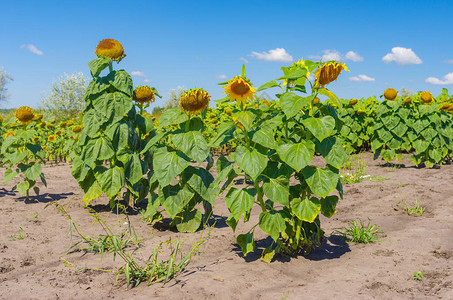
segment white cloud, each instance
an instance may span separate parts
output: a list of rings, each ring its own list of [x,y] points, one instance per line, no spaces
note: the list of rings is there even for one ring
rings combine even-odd
[[[228,77],[224,74],[219,74],[221,75],[215,75],[215,78],[220,79],[225,79]]]
[[[449,85],[453,84],[453,72],[446,74],[443,78],[443,80],[434,77],[430,77],[425,80],[428,83],[436,85]]]
[[[340,51],[334,50],[322,50],[323,56],[315,55],[308,56],[308,58],[318,60],[329,61],[333,60],[335,61],[350,60],[354,62],[360,62],[364,60],[362,56],[360,56],[357,52],[351,51],[353,50],[349,51],[344,55],[339,52]]]
[[[345,58],[354,62],[360,62],[364,60],[362,56],[361,56],[357,53],[353,51],[350,51],[346,53]]]
[[[341,61],[341,55],[338,51],[334,50],[323,50],[323,54],[324,53],[321,58],[324,61],[329,61],[333,60],[337,61]]]
[[[240,60],[244,62],[245,63],[249,63],[249,62],[246,58],[242,57],[240,57]]]
[[[277,49],[272,49],[267,52],[261,52],[261,53],[253,51],[251,55],[248,56],[254,57],[258,59],[269,61],[274,61],[289,62],[293,61],[293,57],[289,54],[288,54],[284,48],[275,48]]]
[[[38,49],[35,45],[31,44],[25,44],[27,45],[23,45],[19,48],[23,49],[24,49],[24,48],[37,55],[41,55],[40,56],[44,54],[41,50]]]
[[[382,59],[386,64],[390,63],[394,61],[400,66],[404,66],[414,64],[421,64],[422,60],[412,51],[412,49],[401,47],[393,47],[391,53],[387,53]]]
[[[145,83],[149,83],[152,81],[149,79],[144,79],[143,82]]]
[[[133,71],[132,70],[131,75],[141,77],[146,77],[146,76],[143,72],[139,71]]]
[[[360,75],[351,77],[349,77],[350,82],[351,81],[360,82],[368,82],[375,81],[375,79],[363,74]]]
[[[453,59],[447,59],[449,60],[445,60],[444,63],[451,64],[453,64]]]

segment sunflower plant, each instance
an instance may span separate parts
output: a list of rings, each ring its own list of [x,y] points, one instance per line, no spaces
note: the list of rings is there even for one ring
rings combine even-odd
[[[180,232],[193,232],[197,230],[202,222],[206,221],[211,215],[214,202],[218,189],[218,185],[209,171],[213,164],[212,154],[203,133],[206,129],[205,119],[210,98],[209,94],[201,88],[195,88],[185,92],[179,100],[180,108],[167,109],[159,118],[159,127],[151,132],[150,138],[142,152],[148,164],[153,165],[153,174],[149,181],[150,191],[147,209],[142,215],[151,222],[161,220],[164,211],[172,218],[171,225],[175,225]],[[204,209],[204,218],[201,210],[196,205],[201,204]]]
[[[150,170],[148,165],[142,161],[140,152],[145,143],[140,137],[146,135],[153,127],[152,120],[137,113],[133,100],[134,94],[133,84],[131,76],[125,70],[113,70],[112,62],[116,61],[118,63],[125,57],[124,48],[117,40],[107,39],[102,41],[97,45],[95,53],[99,57],[88,63],[93,78],[88,87],[84,98],[86,105],[83,114],[83,127],[73,127],[72,132],[78,134],[78,146],[81,150],[80,155],[76,156],[73,162],[72,173],[85,193],[83,200],[86,204],[105,193],[110,198],[110,204],[113,208],[119,198],[120,192],[125,188],[125,196],[131,206],[145,198],[148,190],[148,174]],[[140,88],[135,91],[136,100],[142,104],[146,100],[141,97],[144,89]],[[108,68],[108,73],[104,76],[100,76],[101,72]],[[140,106],[141,111],[144,106]]]
[[[29,192],[32,188],[38,196],[40,189],[36,185],[38,177],[44,185],[47,185],[42,169],[42,164],[45,163],[45,154],[38,139],[36,139],[37,132],[35,129],[35,115],[33,110],[25,105],[16,110],[15,115],[17,123],[12,120],[7,124],[9,131],[5,133],[5,137],[1,146],[1,150],[2,162],[0,166],[6,166],[4,177],[4,183],[7,183],[18,176],[22,179],[12,188],[18,190],[21,195],[25,194],[27,199],[29,199]]]
[[[223,83],[228,97],[222,101],[237,100],[239,104],[232,113],[232,120],[222,124],[216,137],[211,140],[211,147],[218,147],[230,141],[236,141],[238,146],[228,157],[222,156],[217,160],[218,184],[225,181],[220,190],[226,192],[225,200],[230,212],[227,222],[234,231],[241,217],[246,222],[250,220],[251,210],[255,207],[261,211],[258,222],[248,232],[239,234],[237,240],[245,256],[255,249],[254,232],[258,227],[271,236],[274,242],[262,252],[262,259],[269,262],[276,253],[307,254],[313,247],[322,244],[323,232],[320,226],[319,213],[329,217],[335,213],[335,206],[342,194],[339,169],[348,158],[337,135],[341,124],[334,109],[330,106],[314,100],[318,94],[330,95],[337,104],[337,97],[324,86],[336,79],[341,71],[336,62],[322,63],[305,60],[281,69],[285,75],[263,85],[256,90],[245,76],[245,66],[241,75]],[[272,108],[261,103],[255,96],[255,92],[274,87],[280,88],[282,92],[277,94],[279,105]],[[320,154],[325,159],[325,167],[317,167],[311,162],[316,154]],[[242,178],[246,186],[242,188],[233,187],[236,180]],[[308,73],[315,71],[316,82],[312,84],[308,78]],[[305,98],[297,93],[306,93]],[[307,86],[311,89],[309,94]]]

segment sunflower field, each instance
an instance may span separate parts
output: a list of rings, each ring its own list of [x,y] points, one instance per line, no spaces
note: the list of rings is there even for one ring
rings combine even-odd
[[[416,166],[430,168],[450,161],[453,153],[453,99],[445,88],[436,98],[427,90],[403,99],[392,87],[384,91],[381,98],[340,99],[326,87],[348,69],[345,64],[333,61],[325,62],[302,60],[281,68],[281,76],[255,88],[242,66],[242,74],[222,83],[226,97],[216,101],[216,108],[209,107],[211,97],[206,90],[198,88],[187,90],[180,98],[180,107],[166,110],[158,118],[145,111],[160,95],[154,87],[135,86],[127,70],[115,70],[113,62],[120,63],[125,56],[124,47],[116,40],[104,39],[96,46],[97,57],[88,63],[92,78],[84,98],[86,105],[80,119],[63,121],[45,120],[26,105],[16,110],[15,117],[1,122],[0,154],[5,183],[16,179],[15,189],[28,198],[30,189],[39,194],[37,179],[46,184],[42,164],[72,163],[72,174],[84,192],[82,202],[86,205],[105,194],[112,209],[124,201],[130,208],[146,202],[146,209],[142,210],[143,219],[153,224],[165,219],[180,232],[195,232],[213,216],[217,197],[224,201],[230,213],[225,221],[236,235],[236,240],[245,256],[255,250],[255,230],[261,230],[274,241],[262,254],[262,259],[270,262],[277,253],[307,254],[322,242],[324,233],[321,228],[320,215],[331,217],[336,213],[336,204],[344,197],[339,171],[352,153],[370,151],[387,162],[399,161],[406,152]],[[235,232],[238,222],[249,222],[252,209],[260,210],[259,220],[247,232]],[[256,93],[268,89],[277,90],[274,100],[261,100]],[[322,167],[312,161],[316,157],[323,159]]]

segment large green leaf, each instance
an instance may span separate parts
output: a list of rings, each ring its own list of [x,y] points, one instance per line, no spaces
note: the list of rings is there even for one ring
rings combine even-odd
[[[230,188],[230,189],[225,197],[225,202],[231,213],[236,220],[239,220],[240,217],[250,211],[253,206],[254,200],[256,193],[256,189],[247,189],[243,188],[243,189]]]
[[[321,169],[314,166],[308,166],[303,169],[302,173],[304,177],[312,192],[317,195],[324,198],[330,194],[334,190],[337,185],[340,178],[338,173],[331,170],[328,164],[325,169]]]
[[[105,172],[101,175],[101,187],[102,189],[110,199],[113,199],[119,192],[124,185],[124,169],[120,167],[116,166],[110,168]]]
[[[262,212],[259,217],[259,225],[262,230],[270,235],[273,239],[275,242],[279,237],[281,232],[284,232],[286,229],[286,224],[283,216],[281,212],[282,211],[277,211],[273,210],[269,212],[268,211]]]
[[[129,142],[129,136],[131,135],[132,131],[128,122],[124,121],[121,121],[108,127],[106,131],[106,135],[108,136],[112,143],[113,148],[117,150],[128,149],[130,149]]]
[[[235,123],[231,121],[225,121],[223,122],[222,122],[217,130],[217,135],[213,138],[211,140],[209,144],[210,147],[218,147],[224,144],[230,139],[232,138],[232,134],[231,134],[236,127]]]
[[[315,151],[315,145],[311,141],[307,140],[303,140],[299,143],[295,144],[284,144],[278,147],[277,152],[281,159],[290,166],[298,172],[305,167],[312,161]]]
[[[89,137],[94,137],[98,132],[101,128],[101,127],[108,119],[93,109],[89,109],[83,116],[83,122],[84,130]]]
[[[186,155],[199,163],[201,163],[206,159],[209,154],[210,148],[207,144],[206,141],[200,131],[190,130],[192,131],[176,133],[172,135],[172,140],[175,146],[180,150]]]
[[[321,203],[321,213],[325,216],[330,218],[332,216],[336,213],[336,209],[335,208],[337,203],[339,199],[338,196],[334,195],[323,198],[322,197],[320,201]]]
[[[297,114],[303,107],[304,106],[304,102],[302,101],[302,97],[292,92],[286,92],[280,96],[280,104],[283,111],[287,117],[287,118],[291,118]]]
[[[117,70],[109,73],[108,75],[104,77],[104,81],[108,81],[110,85],[114,87],[117,90],[122,92],[128,96],[128,97],[132,97],[133,87],[132,79],[131,77],[126,71],[122,70]]]
[[[335,119],[331,116],[325,116],[321,118],[313,117],[309,117],[303,120],[302,122],[305,127],[314,135],[317,140],[321,142],[326,138],[332,135],[335,131],[334,132],[335,126]]]
[[[18,166],[23,174],[25,175],[27,179],[32,180],[36,180],[42,173],[42,167],[40,163],[38,162],[33,162],[27,165],[21,163]]]
[[[72,166],[71,173],[72,175],[79,183],[83,181],[88,173],[90,169],[80,157],[81,156],[76,156],[73,161]]]
[[[417,154],[420,154],[424,152],[429,146],[429,142],[424,140],[417,140],[413,142],[413,146]]]
[[[289,205],[289,181],[287,177],[283,176],[279,176],[279,177],[275,179],[270,177],[268,182],[263,183],[263,189],[265,196],[274,202],[279,203],[288,207]]]
[[[196,210],[189,211],[185,211],[181,212],[175,216],[174,221],[179,232],[195,232],[200,226],[202,218],[202,214],[199,210],[195,209]]]
[[[215,193],[219,186],[212,186],[214,179],[210,172],[203,168],[198,168],[190,166],[184,170],[183,175],[184,180],[189,184],[191,188],[195,191],[205,200],[214,205],[214,202],[216,195]]]
[[[89,62],[88,65],[90,69],[91,75],[94,77],[98,76],[109,64],[111,61],[111,59],[109,58],[98,58]]]
[[[275,80],[271,80],[273,81],[270,81],[260,86],[256,91],[257,92],[270,88],[279,86],[279,85]]]
[[[154,154],[153,159],[153,163],[155,174],[161,186],[165,186],[171,183],[177,176],[183,172],[185,168],[189,166],[190,162],[188,158],[184,156],[181,152],[177,151],[167,151],[166,147],[162,147],[157,150]]]
[[[160,202],[167,212],[173,217],[174,217],[183,210],[186,205],[187,205],[194,195],[194,193],[186,186],[182,187],[178,185],[173,186],[169,185],[162,188],[162,197],[159,192]]]
[[[315,197],[310,197],[312,198],[306,198],[302,200],[298,198],[294,199],[293,200],[291,204],[293,213],[301,220],[307,222],[312,223],[318,215],[321,208],[321,203],[319,199]]]
[[[85,193],[83,197],[83,202],[87,205],[88,205],[90,201],[97,198],[101,196],[103,192],[101,187],[99,183],[95,180],[91,183],[91,184],[88,189]]]
[[[135,154],[130,155],[130,156],[125,165],[125,173],[126,179],[129,183],[133,185],[139,181],[141,178],[142,180],[143,174],[142,163],[139,155],[134,153]]]
[[[271,149],[275,149],[277,146],[277,144],[274,138],[274,134],[272,129],[268,127],[262,127],[257,130],[257,131],[253,133],[252,140],[253,141],[263,146]]]
[[[266,155],[262,154],[255,149],[249,150],[242,146],[238,146],[234,155],[236,164],[250,176],[254,181],[259,176],[266,167],[268,159]]]
[[[341,140],[335,137],[330,137],[325,139],[320,143],[318,143],[318,148],[321,154],[328,163],[338,169],[348,160],[348,156],[345,151],[342,145]]]
[[[115,123],[124,118],[124,115],[128,113],[133,107],[132,99],[123,93],[121,92],[116,92],[112,93],[106,93],[102,94],[98,97],[92,101],[92,103],[97,112],[106,118],[110,120],[111,123]]]
[[[255,243],[253,235],[253,232],[247,232],[249,233],[237,235],[239,236],[237,238],[236,240],[239,246],[240,246],[244,256],[245,258],[247,255],[247,254],[253,251],[255,247]]]
[[[184,112],[177,108],[172,108],[174,109],[169,109],[164,112],[159,119],[159,129],[161,129],[166,126],[168,126],[174,124],[179,124],[184,122],[188,120],[188,116]]]
[[[18,172],[12,170],[12,169],[7,168],[6,170],[5,168],[4,177],[4,181],[5,185],[7,183],[17,176],[20,173],[16,173]]]

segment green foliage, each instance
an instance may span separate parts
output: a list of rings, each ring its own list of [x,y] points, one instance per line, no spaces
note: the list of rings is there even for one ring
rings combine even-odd
[[[419,281],[421,281],[422,280],[424,276],[423,277],[423,272],[419,271],[415,271],[413,275],[413,279]]]
[[[12,237],[7,240],[11,241],[15,241],[24,239],[26,236],[26,234],[22,226],[20,226],[20,230],[19,234],[14,234],[16,235],[10,236]]]
[[[53,82],[49,94],[42,97],[40,106],[46,113],[59,121],[63,120],[67,120],[72,118],[76,118],[85,106],[85,102],[83,98],[86,92],[87,86],[87,82],[82,72],[74,74],[61,76],[58,80]]]
[[[417,198],[413,204],[408,204],[405,200],[403,210],[409,214],[410,215],[418,216],[422,216],[425,210],[425,207],[421,206],[418,202],[418,200]]]
[[[383,233],[379,226],[375,224],[370,225],[370,220],[366,226],[360,219],[351,221],[347,227],[343,227],[342,229],[334,231],[334,233],[339,234],[349,241],[356,243],[371,243],[379,241],[378,235]]]

